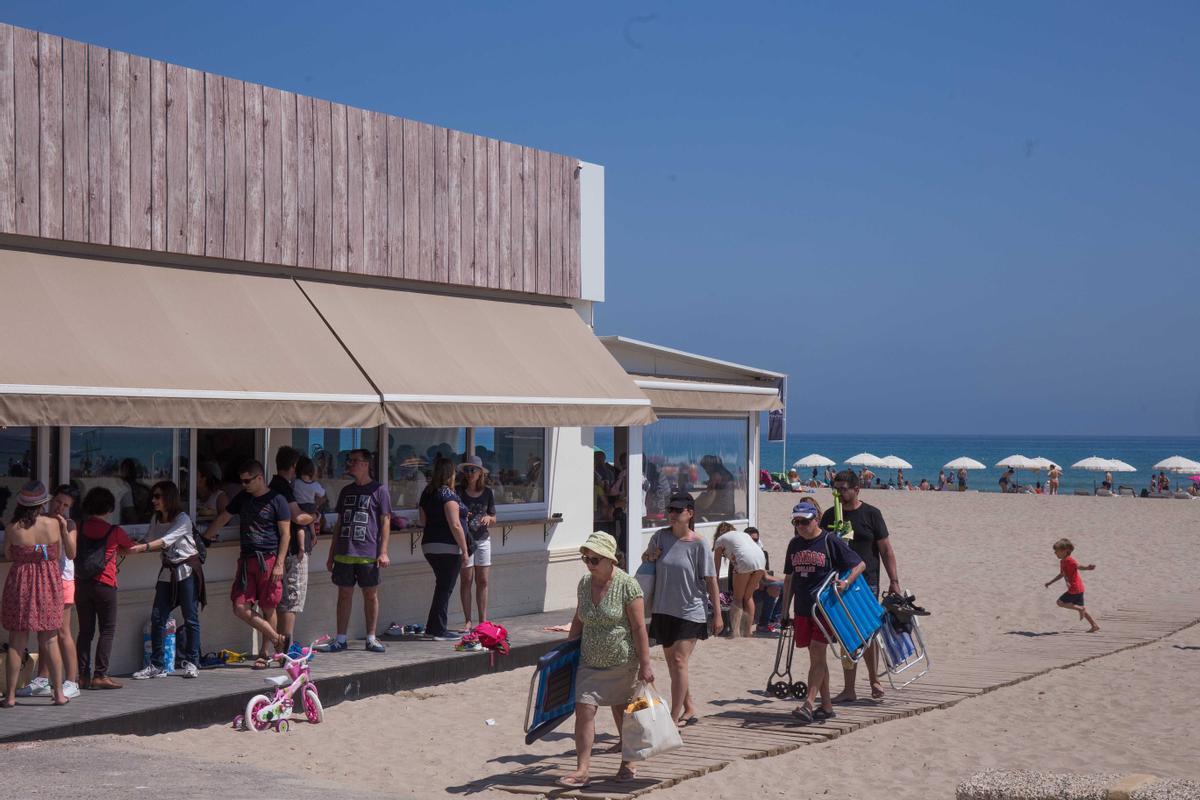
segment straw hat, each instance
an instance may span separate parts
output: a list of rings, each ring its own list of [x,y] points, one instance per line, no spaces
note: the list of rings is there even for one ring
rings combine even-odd
[[[618,561],[617,554],[617,544],[615,538],[610,534],[600,531],[596,531],[591,534],[580,549],[581,554],[586,550],[591,552],[598,556],[609,559],[615,563]]]
[[[49,494],[44,484],[40,481],[35,480],[27,483],[22,487],[18,495],[17,500],[18,505],[28,507],[40,507],[46,504],[50,499]]]

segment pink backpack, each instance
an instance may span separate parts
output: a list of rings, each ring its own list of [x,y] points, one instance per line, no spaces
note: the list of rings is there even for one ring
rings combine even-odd
[[[486,620],[481,622],[472,630],[485,649],[505,655],[509,653],[508,631],[503,627]]]

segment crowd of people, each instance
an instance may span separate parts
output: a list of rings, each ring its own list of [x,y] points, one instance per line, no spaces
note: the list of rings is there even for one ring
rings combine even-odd
[[[175,673],[195,679],[201,667],[200,610],[208,604],[203,566],[210,544],[185,511],[179,486],[165,479],[147,489],[151,511],[145,541],[137,541],[119,524],[110,523],[119,505],[110,489],[93,486],[81,500],[82,522],[77,526],[70,516],[79,494],[68,484],[49,492],[41,482],[31,481],[20,491],[4,540],[4,557],[13,562],[4,584],[1,625],[9,632],[6,679],[0,706],[10,707],[18,696],[45,696],[62,705],[86,689],[122,689],[109,674],[109,662],[117,627],[119,558],[130,553],[157,552],[162,559],[150,613],[150,662],[131,676],[138,681]],[[238,472],[241,489],[230,497],[218,485],[205,485],[205,500],[214,515],[207,531],[218,532],[237,517],[239,550],[230,596],[231,614],[260,636],[253,668],[270,668],[275,655],[289,651],[298,615],[304,611],[309,579],[309,561],[320,533],[327,492],[315,478],[314,462],[287,445],[276,452],[274,476],[268,481],[260,461],[246,461]],[[482,460],[476,455],[457,465],[447,458],[437,458],[419,500],[418,523],[423,528],[421,549],[436,578],[423,638],[454,642],[473,628],[473,610],[481,621],[488,618],[491,553],[489,526],[496,522],[496,503]],[[324,565],[337,592],[334,638],[321,649],[332,654],[349,648],[347,635],[357,587],[363,607],[367,651],[381,653],[387,648],[378,635],[381,573],[389,566],[388,546],[393,516],[388,489],[372,476],[372,454],[365,448],[349,451],[345,468],[352,481],[342,488],[330,509],[335,515]],[[40,672],[24,687],[15,685],[31,632],[37,636]],[[464,624],[460,631],[449,628],[449,603],[460,577]],[[167,663],[166,630],[176,608],[184,620],[176,635],[176,663]],[[72,635],[72,614],[78,615],[78,634]]]

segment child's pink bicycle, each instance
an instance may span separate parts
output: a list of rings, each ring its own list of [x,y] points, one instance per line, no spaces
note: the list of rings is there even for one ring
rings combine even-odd
[[[232,727],[259,732],[272,728],[278,733],[288,730],[298,694],[307,720],[315,724],[323,721],[323,708],[315,685],[312,681],[310,665],[316,646],[329,638],[325,635],[304,649],[295,657],[279,652],[272,658],[284,661],[285,675],[265,677],[265,681],[276,688],[272,697],[262,694],[255,695],[247,703],[244,714],[234,720]]]

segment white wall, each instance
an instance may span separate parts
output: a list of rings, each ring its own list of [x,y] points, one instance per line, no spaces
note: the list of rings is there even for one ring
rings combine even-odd
[[[580,162],[581,167],[580,176],[581,299],[602,302],[605,297],[605,200],[604,167],[586,162]]]

